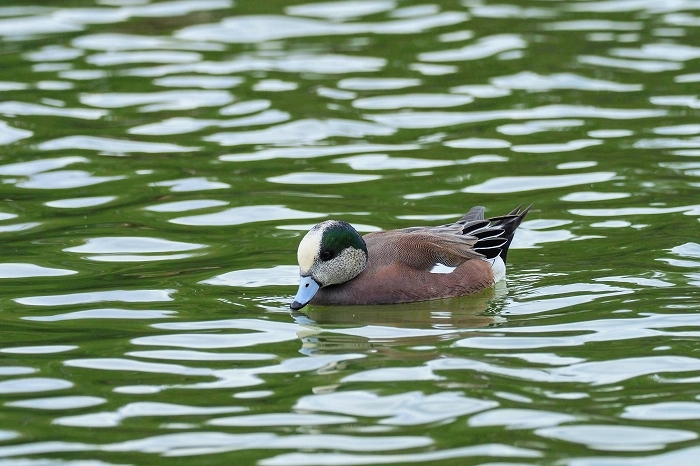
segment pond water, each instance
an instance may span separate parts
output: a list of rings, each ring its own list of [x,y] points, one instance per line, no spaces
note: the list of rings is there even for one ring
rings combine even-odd
[[[0,465],[255,464],[263,466],[396,464],[634,466],[697,464],[700,414],[700,194],[700,2],[695,0],[489,1],[352,0],[321,3],[238,0],[125,0],[13,2],[0,0],[0,286],[0,404]],[[298,282],[296,247],[307,228],[326,218],[345,219],[364,232],[450,222],[475,205],[485,205],[488,215],[500,215],[520,204],[535,204],[513,242],[507,282],[473,297],[389,306],[288,309]]]

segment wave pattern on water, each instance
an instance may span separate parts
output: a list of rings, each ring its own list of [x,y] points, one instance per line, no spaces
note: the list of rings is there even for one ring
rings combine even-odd
[[[613,0],[506,4],[472,1],[434,3],[344,0],[283,5],[225,0],[79,0],[63,7],[0,1],[0,135],[2,183],[0,277],[3,286],[0,382],[0,464],[108,465],[163,462],[278,465],[441,464],[566,464],[572,466],[695,464],[700,446],[698,438],[700,362],[694,347],[700,333],[700,247],[698,243],[700,126],[696,121],[700,20],[696,1]],[[535,204],[512,243],[508,281],[476,296],[384,307],[326,308],[311,306],[305,314],[287,308],[299,278],[294,254],[301,235],[318,220],[342,217],[363,232],[456,220],[472,205],[486,205],[488,214],[499,215],[520,203]]]

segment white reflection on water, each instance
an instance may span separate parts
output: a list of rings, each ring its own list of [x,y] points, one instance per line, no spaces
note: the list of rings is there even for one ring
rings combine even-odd
[[[598,118],[618,120],[659,117],[667,114],[667,110],[641,109],[625,109],[603,108],[588,106],[562,105],[548,105],[529,109],[496,110],[472,112],[419,112],[389,113],[378,115],[365,115],[366,118],[391,127],[408,129],[429,128],[435,128],[460,124],[475,123],[503,119],[541,119],[564,118]]]
[[[158,153],[187,152],[196,151],[200,149],[199,147],[186,147],[175,144],[124,140],[90,136],[69,136],[43,142],[38,146],[40,150],[51,151],[69,149],[95,150],[102,154],[118,154],[138,152],[141,153]],[[112,178],[119,179],[125,177],[114,177]]]
[[[177,201],[153,205],[143,209],[155,212],[181,212],[225,206],[229,203],[225,201],[201,199],[199,200]]]
[[[119,108],[142,105],[138,110],[142,112],[154,112],[168,110],[189,110],[204,107],[218,107],[232,102],[233,98],[229,92],[220,90],[179,90],[175,91],[168,91],[141,93],[112,93],[90,94],[80,94],[81,103],[95,107],[108,108]]]
[[[700,360],[694,358],[667,356],[645,357],[615,359],[599,362],[588,362],[562,367],[541,369],[531,368],[512,368],[464,358],[455,358],[434,360],[427,363],[427,367],[434,371],[467,370],[486,373],[524,380],[535,381],[542,383],[584,383],[592,385],[605,385],[617,383],[642,376],[668,372],[695,372],[700,371]]]
[[[267,181],[272,183],[302,185],[329,185],[364,182],[378,180],[382,178],[380,175],[364,175],[354,174],[332,173],[304,172],[299,172],[267,178]]]
[[[627,58],[642,59],[653,59],[677,61],[688,61],[700,58],[700,47],[680,44],[666,43],[658,43],[654,44],[644,44],[639,49],[623,48],[613,48],[610,52],[611,55]]]
[[[502,125],[496,128],[497,131],[503,134],[516,136],[534,134],[540,132],[555,130],[560,130],[566,128],[581,126],[585,123],[583,120],[571,120],[554,119],[550,120],[532,121],[522,123],[518,123]]]
[[[160,319],[174,317],[175,311],[157,310],[133,310],[108,308],[106,309],[99,309],[71,312],[62,314],[43,316],[26,316],[22,318],[23,320],[44,322],[53,322],[88,319],[107,319],[130,320],[135,319],[139,320],[144,319]]]
[[[291,91],[296,89],[300,86],[294,82],[286,81],[275,79],[265,79],[259,81],[253,85],[253,90],[263,92],[278,92]]]
[[[653,128],[653,132],[657,134],[670,135],[689,135],[700,134],[700,124],[684,124],[682,125],[666,126]]]
[[[431,438],[423,436],[386,436],[378,437],[322,434],[316,433],[311,434],[281,435],[263,432],[255,433],[234,434],[215,432],[204,432],[198,431],[154,436],[103,445],[85,445],[85,449],[92,449],[110,452],[130,452],[157,453],[167,457],[190,456],[253,449],[296,449],[301,445],[310,449],[327,449],[345,451],[375,451],[408,449],[428,446],[434,444]],[[0,456],[16,456],[5,454],[0,446]],[[60,443],[53,448],[60,448]]]
[[[675,337],[695,337],[699,333],[695,331],[678,331],[662,330],[685,326],[692,328],[700,326],[700,321],[696,315],[670,314],[646,314],[641,317],[622,319],[605,319],[567,324],[538,326],[533,326],[526,329],[509,328],[498,330],[504,335],[498,336],[476,336],[459,340],[453,344],[457,347],[497,349],[524,349],[556,347],[580,346],[590,342],[604,342],[640,339],[664,336]],[[638,370],[650,370],[655,366],[659,367],[663,361],[671,365],[661,371],[678,372],[700,370],[698,360],[690,358],[667,357],[629,358],[626,366],[614,360],[570,366],[571,367],[602,367],[606,365],[619,368],[622,373],[624,367],[633,373]],[[625,291],[616,287],[609,287],[611,293],[590,294],[588,301],[617,294],[629,294],[632,290]],[[578,296],[560,298],[560,300],[569,300],[569,305],[580,303]],[[613,380],[626,380],[625,374],[610,374]],[[548,336],[559,332],[567,334],[563,336]],[[479,333],[491,333],[487,330],[479,330]],[[593,383],[613,383],[601,380]],[[512,336],[529,333],[529,336]],[[642,367],[647,364],[647,368]]]
[[[530,429],[544,427],[555,426],[567,422],[577,421],[578,417],[567,414],[528,409],[494,409],[477,414],[469,418],[468,425],[472,427],[495,426],[503,426],[509,429]]]
[[[23,298],[15,298],[14,301],[20,304],[32,306],[55,306],[79,304],[84,304],[109,301],[130,302],[149,302],[172,301],[173,299],[170,295],[177,291],[173,289],[167,289],[165,290],[122,290],[98,291],[47,296],[35,296]]]
[[[169,74],[194,73],[218,75],[255,71],[276,71],[298,73],[340,74],[358,72],[374,72],[383,68],[386,64],[386,60],[382,58],[356,56],[336,54],[314,54],[307,52],[286,52],[282,53],[269,51],[264,53],[245,54],[231,60],[223,60],[214,62],[204,61],[188,64],[174,64],[135,68],[123,71],[124,75],[149,77],[164,76]]]
[[[376,417],[382,418],[378,424],[397,425],[421,425],[453,418],[489,409],[498,406],[498,402],[465,397],[462,393],[454,392],[444,392],[428,395],[416,391],[406,392],[394,395],[381,396],[369,391],[345,391],[333,393],[303,396],[297,400],[294,409],[305,411],[318,411],[357,416]]]
[[[267,426],[271,427],[276,426],[300,426],[311,425],[309,426],[324,425],[343,424],[357,422],[355,417],[314,414],[282,413],[269,413],[267,414],[262,414],[243,416],[235,416],[223,418],[218,418],[207,422],[207,424],[218,426],[262,427]]]
[[[455,148],[484,149],[491,149],[506,148],[511,146],[511,143],[507,141],[499,139],[475,138],[467,138],[463,139],[459,139],[444,142],[444,146]]]
[[[682,212],[686,215],[700,215],[700,204],[694,205],[671,207],[630,207],[603,209],[570,209],[569,212],[575,215],[590,217],[613,217],[631,215],[655,215]]]
[[[41,277],[53,277],[76,274],[77,271],[55,268],[46,267],[28,263],[0,263],[0,278],[7,279],[18,278]]]
[[[124,179],[127,177],[122,175],[110,176],[94,176],[87,172],[79,170],[58,170],[56,171],[44,172],[35,174],[30,176],[25,180],[16,182],[15,185],[20,188],[49,190],[58,189],[70,189],[89,186]]]
[[[497,18],[546,18],[558,15],[556,10],[547,8],[531,7],[521,7],[516,5],[504,4],[483,5],[475,4],[469,8],[470,13],[476,17]]]
[[[680,442],[696,439],[698,435],[694,432],[685,430],[615,425],[589,425],[564,426],[543,428],[535,430],[535,434],[547,438],[551,438],[586,445],[590,448],[608,451],[646,451],[662,449],[669,443]]]
[[[27,138],[32,136],[34,132],[30,131],[16,128],[9,126],[5,121],[0,121],[0,145],[10,144],[19,140]]]
[[[430,168],[453,165],[456,161],[446,160],[435,160],[399,157],[392,157],[386,154],[378,154],[374,155],[364,154],[334,160],[333,163],[344,163],[350,166],[354,170],[405,170]]]
[[[196,250],[207,246],[202,244],[181,242],[152,237],[138,237],[125,236],[121,237],[100,237],[87,239],[84,245],[63,249],[68,252],[82,253],[101,254],[138,253],[158,253]]]
[[[167,87],[196,87],[206,89],[227,89],[241,84],[244,80],[242,77],[230,76],[210,76],[188,75],[181,75],[179,76],[171,76],[156,79],[152,82],[156,85]]]
[[[215,127],[226,128],[252,126],[279,123],[290,119],[290,113],[275,110],[269,110],[250,116],[226,120],[202,119],[195,119],[187,117],[178,117],[170,118],[160,122],[145,124],[128,129],[128,133],[132,134],[149,135],[169,135],[190,133],[210,127]]]
[[[96,197],[91,197],[68,199],[55,200],[46,202],[45,205],[49,207],[64,209],[74,209],[97,206],[111,202],[118,198],[115,196],[94,196]]]
[[[507,51],[526,48],[527,42],[520,35],[514,34],[499,34],[481,38],[474,44],[467,45],[459,49],[431,52],[419,53],[418,58],[423,61],[434,62],[445,62],[475,60],[486,58]]]
[[[461,106],[470,103],[474,100],[471,96],[447,94],[405,94],[401,95],[379,96],[360,98],[352,102],[353,107],[361,109],[382,109],[417,108],[437,108]]]
[[[607,57],[590,55],[582,55],[576,58],[581,63],[601,67],[606,67],[626,69],[646,73],[658,73],[666,71],[679,70],[683,68],[683,64],[674,62],[653,60],[641,60],[619,59]]]
[[[189,63],[201,60],[202,55],[194,52],[172,51],[128,51],[118,52],[112,51],[105,53],[99,53],[88,56],[85,60],[88,63],[98,66],[111,66],[138,63]]]
[[[503,444],[490,443],[473,446],[443,449],[425,452],[407,454],[355,455],[339,453],[293,453],[283,454],[260,461],[260,466],[321,466],[331,464],[340,466],[345,465],[349,466],[364,465],[421,463],[429,464],[433,462],[458,458],[479,457],[514,458],[538,458],[543,455],[537,450],[514,447]]]
[[[416,71],[426,76],[438,76],[448,74],[457,73],[460,67],[453,65],[441,65],[435,64],[417,63],[413,63],[409,65],[409,69]],[[473,95],[469,92],[463,92],[466,94]],[[475,94],[474,97],[478,97]]]
[[[629,22],[595,19],[590,20],[582,20],[562,21],[546,23],[542,25],[543,30],[562,31],[637,31],[642,29],[644,25],[642,22]]]
[[[219,159],[223,161],[240,162],[266,160],[281,158],[282,159],[300,159],[322,157],[335,155],[369,152],[402,151],[419,149],[420,145],[414,144],[391,145],[381,144],[351,144],[326,147],[322,146],[294,147],[275,148],[263,149],[252,153],[230,154],[220,156]]]
[[[74,345],[43,345],[41,346],[29,346],[5,348],[0,349],[0,353],[19,354],[49,354],[60,353],[77,349],[78,347]]]
[[[69,23],[47,16],[24,16],[26,17],[0,19],[0,36],[4,36],[14,38],[29,38],[36,35],[60,33],[69,33],[83,30],[81,26]]]
[[[31,378],[12,379],[8,380],[0,381],[0,394],[9,394],[30,393],[50,391],[67,389],[73,387],[73,383],[66,380],[51,378],[33,377]]]
[[[10,376],[31,374],[36,372],[37,370],[33,368],[28,367],[16,366],[2,366],[0,369],[0,376]]]
[[[200,407],[158,402],[132,402],[112,412],[101,412],[55,418],[51,424],[78,427],[97,427],[101,428],[118,426],[125,419],[137,417],[172,416],[205,416],[246,411],[246,408],[234,406],[220,407]]]
[[[264,99],[255,99],[252,100],[237,102],[222,108],[218,111],[222,115],[240,115],[260,112],[267,109],[271,106],[271,101]]]
[[[409,34],[418,33],[428,29],[460,23],[467,19],[467,14],[462,12],[445,12],[429,16],[383,22],[361,23],[357,22],[351,23],[334,22],[323,20],[289,17],[278,15],[260,15],[238,16],[227,18],[216,24],[203,24],[190,26],[175,32],[174,36],[179,39],[201,41],[208,41],[230,43],[256,43],[289,38],[342,35],[350,35],[366,33],[387,34]]]
[[[155,359],[166,360],[197,361],[254,361],[276,359],[276,356],[272,354],[256,353],[249,353],[210,352],[191,350],[149,350],[147,351],[134,351],[126,353],[127,356]]]
[[[53,116],[82,119],[91,120],[97,120],[108,114],[107,110],[96,109],[57,107],[31,103],[12,101],[4,101],[0,103],[0,114],[8,116],[15,116],[17,115],[28,116],[32,115],[37,116]]]
[[[666,464],[677,465],[693,465],[700,453],[700,447],[692,446],[654,455],[648,455],[642,458],[636,457],[631,458],[630,456],[618,457],[613,456],[609,453],[602,457],[572,458],[565,463],[569,466],[654,466]]]
[[[497,86],[510,89],[520,89],[535,92],[549,91],[555,89],[570,89],[596,91],[630,92],[642,90],[643,86],[640,84],[623,84],[610,81],[588,78],[584,76],[568,73],[561,73],[549,75],[540,75],[533,72],[525,71],[514,75],[491,78],[490,82]]]
[[[154,324],[155,328],[166,330],[218,330],[231,329],[250,330],[254,332],[225,334],[221,333],[190,333],[163,335],[135,338],[132,343],[138,345],[171,346],[198,349],[229,348],[255,346],[255,345],[294,340],[298,338],[297,334],[301,329],[298,325],[250,319],[230,319],[232,320],[196,322],[181,322],[169,324]],[[294,360],[288,359],[281,364],[294,364]],[[301,363],[316,363],[310,360],[306,360]],[[358,357],[350,354],[350,358]]]
[[[347,91],[331,88],[321,86],[316,89],[317,94],[322,97],[326,97],[330,99],[339,100],[351,100],[357,98],[357,93],[351,91]]]
[[[391,90],[417,86],[421,84],[421,80],[416,78],[405,78],[401,77],[391,78],[382,77],[370,78],[359,78],[346,78],[339,81],[337,85],[340,89],[344,89],[360,91],[367,90]]]
[[[104,398],[92,396],[58,396],[54,397],[29,399],[5,403],[5,406],[41,410],[66,410],[96,406],[108,402]]]
[[[184,41],[180,41],[167,36],[137,35],[133,34],[111,33],[97,33],[79,36],[72,40],[71,44],[78,49],[110,51],[129,50],[151,50],[164,49],[210,51],[218,51],[223,50],[222,45],[208,42]]]
[[[360,121],[337,119],[318,120],[314,119],[303,119],[271,127],[267,129],[226,133],[218,133],[205,137],[204,140],[216,142],[224,146],[255,144],[299,144],[310,143],[323,140],[334,136],[358,138],[372,135],[383,136],[394,134],[395,129],[387,126]]]
[[[557,188],[610,181],[616,177],[616,173],[612,172],[594,172],[592,173],[582,173],[562,175],[540,176],[522,176],[493,178],[483,183],[462,189],[462,192],[471,193],[507,193],[528,191]]]
[[[511,147],[511,150],[515,152],[526,153],[553,153],[573,151],[602,144],[603,141],[595,139],[583,139],[579,140],[575,140],[562,143],[540,144],[516,145]]]
[[[177,224],[199,226],[224,226],[266,221],[315,218],[325,217],[327,214],[300,211],[279,205],[259,205],[257,206],[245,206],[228,209],[216,213],[174,218],[168,221]]]
[[[208,179],[199,177],[164,181],[151,183],[150,186],[169,187],[171,192],[189,192],[231,188],[229,184],[218,181],[212,181]]]
[[[298,285],[299,281],[299,270],[298,266],[278,265],[271,268],[262,268],[232,271],[199,282],[205,284],[219,286],[246,287],[279,286],[289,286]]]
[[[691,420],[700,419],[700,403],[696,402],[661,402],[648,404],[627,406],[619,417],[626,419],[645,420],[649,421],[660,420]]]
[[[594,138],[614,138],[630,136],[634,134],[634,132],[630,130],[618,129],[602,129],[600,130],[592,130],[586,133],[588,136]]]
[[[374,14],[394,9],[397,3],[393,1],[375,1],[371,2],[352,0],[347,0],[343,1],[323,2],[303,4],[285,7],[285,13],[291,15],[318,17],[335,20],[346,20]]]

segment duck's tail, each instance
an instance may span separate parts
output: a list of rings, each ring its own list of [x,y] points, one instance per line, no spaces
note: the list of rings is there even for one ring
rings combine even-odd
[[[484,219],[484,207],[480,206],[473,207],[458,223],[463,225],[462,234],[476,237],[477,241],[472,249],[489,259],[492,259],[500,256],[504,263],[506,262],[507,254],[516,230],[533,205],[522,209],[522,204],[506,215]]]

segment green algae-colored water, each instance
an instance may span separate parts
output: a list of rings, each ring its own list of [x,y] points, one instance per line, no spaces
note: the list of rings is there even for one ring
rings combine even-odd
[[[629,466],[697,463],[700,412],[700,239],[700,94],[700,3],[633,0],[496,2],[473,0],[426,3],[386,0],[315,3],[231,0],[78,0],[70,2],[0,2],[0,326],[0,465],[23,465],[229,464],[279,466],[399,464]],[[326,218],[345,219],[365,231],[450,222],[475,205],[486,205],[488,215],[501,215],[521,203],[535,205],[514,239],[507,282],[473,297],[389,306],[288,309],[297,284],[296,246],[308,227]]]

